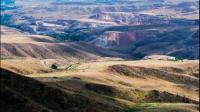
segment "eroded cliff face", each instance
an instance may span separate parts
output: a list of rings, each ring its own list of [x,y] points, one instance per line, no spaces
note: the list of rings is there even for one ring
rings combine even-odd
[[[123,47],[131,45],[133,42],[137,42],[138,41],[146,38],[155,37],[159,32],[160,31],[152,30],[145,30],[141,31],[127,31],[123,32],[115,31],[109,31],[105,32],[94,40],[92,42],[94,45],[105,48],[120,47],[120,46]]]
[[[1,18],[2,16],[2,24],[17,28],[24,32],[27,32],[33,34],[47,35],[58,39],[62,41],[82,41],[103,48],[110,48],[121,52],[134,55],[143,52],[142,55],[161,54],[177,56],[184,58],[196,59],[198,56],[196,52],[198,50],[197,46],[198,36],[194,36],[194,38],[190,38],[194,32],[189,30],[194,27],[198,27],[199,23],[198,16],[199,18],[199,7],[196,0],[189,1],[185,0],[177,1],[179,0],[157,0],[151,1],[145,0],[130,0],[121,2],[109,0],[102,1],[92,0],[76,0],[77,2],[70,0],[50,0],[46,1],[38,0],[17,0],[16,2],[17,10],[2,11]],[[183,41],[177,43],[177,40]],[[31,3],[33,7],[29,7]],[[188,53],[193,55],[187,55]]]

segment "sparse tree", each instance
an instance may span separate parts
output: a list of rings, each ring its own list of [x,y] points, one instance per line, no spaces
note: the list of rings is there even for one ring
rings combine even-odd
[[[58,65],[55,63],[51,65],[51,67],[52,69],[57,70],[58,69]]]

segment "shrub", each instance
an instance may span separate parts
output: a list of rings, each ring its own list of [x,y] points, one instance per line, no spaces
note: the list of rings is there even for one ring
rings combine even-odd
[[[58,65],[55,63],[51,65],[51,68],[57,70],[58,69]]]

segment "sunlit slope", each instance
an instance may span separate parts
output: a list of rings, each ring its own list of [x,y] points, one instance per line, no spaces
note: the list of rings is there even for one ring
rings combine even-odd
[[[142,60],[140,61],[118,61],[98,62],[94,62],[77,65],[72,66],[70,69],[64,69],[60,71],[46,74],[34,74],[29,76],[37,79],[38,80],[59,88],[61,89],[80,92],[87,96],[93,95],[97,97],[101,97],[101,95],[108,97],[111,97],[118,100],[123,101],[135,103],[152,103],[156,102],[168,103],[198,103],[199,99],[199,91],[198,87],[199,83],[198,67],[199,65],[198,61],[183,61],[185,62],[178,61],[174,61],[148,60]]]
[[[1,26],[1,57],[4,58],[15,58],[20,57],[44,59],[67,59],[71,60],[76,59],[82,59],[89,60],[96,59],[100,57],[105,57],[109,56],[114,57],[124,57],[123,55],[112,51],[107,50],[82,42],[61,42],[57,40],[47,36],[35,35],[26,34],[11,28]]]
[[[138,61],[112,61],[96,62],[72,64],[68,66],[59,67],[61,69],[50,73],[42,73],[30,74],[25,77],[23,75],[13,77],[14,73],[11,73],[4,70],[5,73],[9,73],[12,80],[7,77],[4,77],[5,86],[5,90],[20,94],[31,99],[31,102],[35,102],[34,108],[45,109],[49,111],[83,112],[87,111],[104,112],[135,112],[133,111],[142,112],[169,112],[173,111],[180,112],[198,112],[199,94],[198,83],[199,85],[199,74],[198,70],[199,62],[194,60],[182,61],[143,60]],[[46,99],[46,101],[53,103],[48,103],[39,99]],[[46,94],[40,94],[40,92],[44,93]],[[37,88],[44,88],[42,89],[36,89]],[[5,85],[11,83],[11,85]],[[53,99],[58,98],[59,100]]]

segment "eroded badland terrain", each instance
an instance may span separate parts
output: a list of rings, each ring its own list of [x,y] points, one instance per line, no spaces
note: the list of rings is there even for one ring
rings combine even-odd
[[[125,1],[121,0],[112,0],[108,1],[94,0],[51,0],[47,1],[31,0],[9,0],[1,5],[1,74],[0,109],[4,112],[199,112],[199,26],[199,8],[197,0],[157,0],[153,1],[129,0]]]

